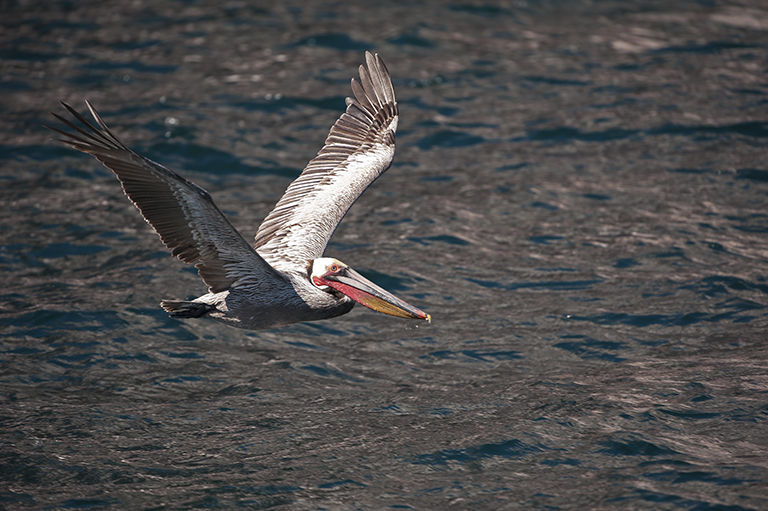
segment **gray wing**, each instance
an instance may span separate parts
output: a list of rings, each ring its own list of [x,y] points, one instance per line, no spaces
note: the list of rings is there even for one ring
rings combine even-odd
[[[59,140],[95,157],[114,173],[120,181],[125,193],[140,211],[144,218],[156,231],[167,248],[172,249],[172,254],[185,263],[195,264],[201,277],[211,292],[219,292],[227,289],[241,279],[275,278],[276,273],[255,251],[222,213],[205,190],[168,169],[136,153],[122,143],[106,125],[88,101],[85,102],[101,129],[94,126],[67,104],[61,103],[84,127],[78,126],[56,114],[51,114],[76,132],[65,132],[55,128],[47,127],[65,137]]]
[[[304,268],[309,260],[321,257],[336,227],[353,203],[376,178],[389,168],[394,155],[395,134],[398,122],[398,111],[393,85],[385,65],[378,55],[374,56],[366,52],[367,69],[361,65],[359,69],[360,81],[352,79],[352,89],[356,99],[346,98],[347,108],[331,129],[324,146],[287,190],[274,209],[263,222],[254,238],[257,252],[276,268]]]

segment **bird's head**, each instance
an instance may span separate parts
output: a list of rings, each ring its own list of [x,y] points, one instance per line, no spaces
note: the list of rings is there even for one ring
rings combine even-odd
[[[366,307],[379,312],[400,317],[414,319],[424,319],[431,323],[431,316],[405,302],[368,280],[344,263],[336,259],[323,257],[311,261],[308,268],[310,281],[318,288],[331,293],[331,289],[348,297]]]

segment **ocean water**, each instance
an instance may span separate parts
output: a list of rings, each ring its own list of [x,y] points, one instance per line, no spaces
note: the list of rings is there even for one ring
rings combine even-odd
[[[2,4],[0,190],[0,508],[9,509],[641,509],[739,510],[768,508],[768,149],[768,8],[760,1],[590,2],[223,2],[155,0],[117,4],[98,2],[12,2]],[[84,112],[87,98],[128,146],[204,187],[247,239],[320,146],[343,106],[366,49],[382,55],[393,77],[401,113],[394,165],[353,206],[326,251],[433,316],[431,326],[357,309],[337,319],[258,332],[236,330],[210,321],[169,319],[157,304],[164,298],[194,298],[205,290],[195,271],[172,258],[121,190],[114,176],[93,159],[57,143],[43,125],[57,125],[48,112],[64,113],[60,100]]]

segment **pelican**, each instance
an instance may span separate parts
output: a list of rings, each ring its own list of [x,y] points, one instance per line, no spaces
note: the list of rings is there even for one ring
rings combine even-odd
[[[328,319],[348,313],[357,302],[373,310],[398,317],[431,321],[430,316],[371,282],[338,259],[323,256],[326,246],[337,226],[353,203],[374,180],[388,169],[394,156],[398,109],[393,86],[388,70],[380,57],[365,53],[366,66],[359,66],[359,81],[352,78],[351,85],[355,98],[346,98],[346,110],[332,127],[323,147],[291,185],[260,226],[251,245],[232,225],[205,190],[163,166],[140,155],[129,148],[108,128],[90,102],[85,103],[99,127],[92,124],[66,103],[61,103],[83,126],[78,125],[54,113],[55,117],[74,132],[47,127],[65,138],[58,140],[93,156],[116,175],[124,191],[175,257],[196,267],[201,278],[208,287],[207,293],[191,301],[163,300],[160,305],[174,318],[208,317],[235,327],[256,330],[274,328],[300,322]]]

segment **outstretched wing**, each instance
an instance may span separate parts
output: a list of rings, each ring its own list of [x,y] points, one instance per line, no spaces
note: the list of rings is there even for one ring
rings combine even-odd
[[[389,74],[381,58],[366,52],[366,66],[359,66],[360,81],[352,79],[352,89],[356,99],[346,98],[347,108],[331,129],[324,146],[296,180],[290,185],[283,196],[261,225],[255,238],[256,251],[276,268],[304,268],[309,260],[321,257],[327,244],[340,221],[354,202],[375,179],[388,169],[394,156],[398,111],[394,90]]]
[[[61,103],[83,126],[79,126],[54,113],[51,114],[75,132],[65,132],[55,128],[47,127],[65,137],[59,140],[93,156],[114,172],[121,183],[125,193],[140,211],[147,222],[155,229],[165,246],[172,250],[172,254],[184,262],[196,265],[201,277],[211,292],[219,292],[227,289],[240,279],[258,280],[275,277],[275,272],[254,250],[223,214],[205,190],[168,169],[138,154],[123,144],[106,125],[90,103],[85,102],[100,128],[93,125],[67,104]]]

